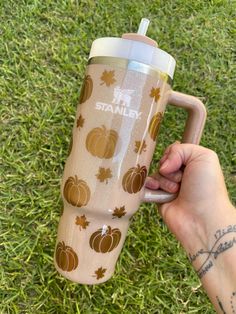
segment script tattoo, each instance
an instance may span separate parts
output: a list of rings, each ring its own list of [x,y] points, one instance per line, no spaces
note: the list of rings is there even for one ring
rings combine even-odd
[[[223,229],[218,229],[215,234],[214,237],[215,235],[216,240],[224,235],[229,233],[232,232],[236,232],[236,225],[229,225],[229,226]]]
[[[234,291],[231,296],[230,300],[231,310],[232,308],[232,313],[235,314],[236,312],[236,291]]]
[[[227,314],[224,309],[222,303],[218,297],[217,295],[216,297],[217,301],[220,308],[223,314]]]
[[[215,239],[216,239],[212,247],[209,251],[202,249],[198,250],[194,255],[189,254],[189,259],[192,264],[199,256],[206,255],[205,261],[203,262],[201,266],[197,271],[199,278],[201,278],[212,268],[214,264],[214,260],[216,260],[220,254],[230,249],[236,245],[236,236],[233,236],[230,240],[224,241],[222,241],[225,236],[234,233],[236,233],[236,225],[230,225],[225,228],[221,229],[218,229],[214,235]]]

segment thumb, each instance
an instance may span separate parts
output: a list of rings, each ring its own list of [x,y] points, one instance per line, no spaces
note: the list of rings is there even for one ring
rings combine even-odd
[[[185,166],[189,164],[189,163],[200,155],[205,148],[202,147],[197,145],[191,144],[174,144],[167,148],[165,155],[166,155],[165,160],[161,165],[159,171],[162,175],[166,175],[179,170],[183,165]]]

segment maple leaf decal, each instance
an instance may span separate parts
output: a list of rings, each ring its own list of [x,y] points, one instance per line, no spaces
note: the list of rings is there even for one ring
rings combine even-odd
[[[77,128],[82,128],[84,124],[84,119],[80,113],[78,120],[77,118]]]
[[[157,102],[160,97],[160,88],[155,88],[153,86],[150,92],[149,96],[155,99],[155,102]]]
[[[102,83],[99,84],[101,85],[106,84],[107,88],[108,87],[117,81],[116,80],[114,77],[115,73],[115,71],[113,70],[110,71],[104,70],[100,78],[102,82]]]
[[[82,229],[86,229],[90,222],[88,221],[87,220],[85,215],[81,215],[83,216],[77,216],[76,219],[76,223],[75,221],[76,225],[80,226],[79,227],[81,232]]]
[[[99,167],[99,171],[96,175],[97,178],[100,182],[104,182],[104,180],[106,184],[108,183],[108,179],[111,178],[112,178],[112,173],[110,169],[111,168],[107,168]]]
[[[142,152],[146,152],[146,148],[147,146],[145,140],[141,141],[135,141],[135,147],[134,152],[138,154],[141,154]]]
[[[95,271],[95,275],[93,275],[94,278],[95,276],[97,280],[104,277],[105,271],[106,273],[106,268],[101,267],[99,268]]]
[[[116,207],[113,212],[112,216],[115,216],[112,218],[120,218],[126,214],[127,212],[125,210],[125,206],[123,206],[119,208]]]

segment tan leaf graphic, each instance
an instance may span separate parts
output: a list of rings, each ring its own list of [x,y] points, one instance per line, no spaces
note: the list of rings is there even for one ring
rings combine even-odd
[[[80,113],[78,120],[77,118],[77,128],[82,128],[84,124],[84,119]]]
[[[153,86],[150,92],[149,96],[155,99],[155,102],[157,102],[160,97],[160,88],[155,88]]]
[[[107,87],[108,87],[117,81],[116,80],[114,77],[115,73],[115,71],[113,70],[110,71],[104,70],[100,78],[102,82],[102,83],[99,84],[102,85],[105,83]]]
[[[95,272],[95,276],[94,274],[93,277],[96,277],[97,280],[104,277],[104,275],[107,269],[102,267],[98,268]]]
[[[83,229],[81,228],[86,229],[90,222],[88,221],[87,220],[85,215],[83,215],[79,217],[78,215],[76,218],[76,225],[79,225],[80,231],[82,230]]]
[[[120,218],[126,214],[127,212],[125,210],[125,206],[123,206],[119,208],[116,207],[113,212],[112,216],[115,216],[112,218]]]
[[[141,154],[142,152],[146,152],[146,148],[147,146],[145,140],[141,141],[135,141],[135,147],[134,152],[138,154]]]
[[[112,178],[112,173],[110,169],[111,168],[107,168],[99,167],[99,171],[96,175],[97,178],[100,182],[104,182],[104,180],[106,184],[108,183],[108,179],[111,178]]]

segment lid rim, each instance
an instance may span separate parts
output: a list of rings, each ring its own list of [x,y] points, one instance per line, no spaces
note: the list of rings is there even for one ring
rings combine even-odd
[[[89,59],[100,56],[115,57],[124,58],[129,60],[133,60],[155,67],[161,71],[169,75],[173,79],[176,62],[172,55],[161,49],[160,48],[151,46],[143,42],[130,40],[128,39],[116,37],[102,37],[93,41],[89,56]]]
[[[141,63],[137,61],[133,60],[129,60],[124,58],[105,56],[100,56],[98,57],[91,57],[88,61],[88,65],[99,64],[105,64],[110,66],[114,66],[114,63],[117,67],[122,68],[124,68],[130,70],[136,71],[142,73],[155,77],[159,77],[161,75],[168,77],[167,81],[171,86],[173,80],[169,75],[154,67],[147,64]]]

